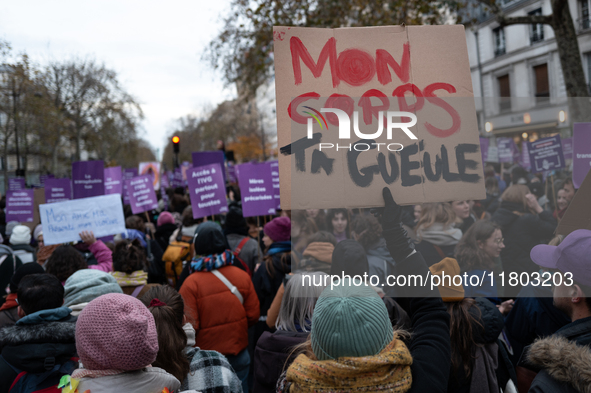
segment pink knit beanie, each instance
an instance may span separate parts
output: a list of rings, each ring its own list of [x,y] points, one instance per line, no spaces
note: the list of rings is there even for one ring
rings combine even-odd
[[[159,348],[156,328],[153,316],[143,303],[134,297],[123,294],[112,293],[101,296],[91,301],[83,310],[78,317],[76,325],[76,347],[81,362],[86,370],[106,370],[110,369],[130,371],[144,368],[155,361]]]
[[[275,242],[287,241],[290,240],[291,234],[291,222],[289,218],[284,216],[275,218],[264,226],[264,233],[269,237]]]
[[[158,217],[157,222],[157,226],[161,226],[165,224],[174,224],[175,222],[174,218],[170,212],[165,211],[161,213]]]

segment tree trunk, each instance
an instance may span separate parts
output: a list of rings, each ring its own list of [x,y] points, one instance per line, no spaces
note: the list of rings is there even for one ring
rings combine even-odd
[[[589,99],[575,98],[573,97],[589,97],[576,32],[569,8],[568,1],[564,1],[561,7],[554,6],[558,3],[562,3],[563,0],[553,0],[552,27],[554,31],[567,94],[569,98],[569,105],[571,112],[570,116],[573,121],[590,121],[591,115],[591,108],[589,103]]]

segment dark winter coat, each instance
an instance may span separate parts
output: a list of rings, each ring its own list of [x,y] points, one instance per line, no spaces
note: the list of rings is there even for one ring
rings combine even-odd
[[[558,330],[553,336],[536,341],[527,350],[527,361],[530,368],[541,369],[534,380],[530,388],[529,393],[573,393],[578,392],[591,393],[591,316],[571,323]]]
[[[307,332],[292,332],[279,330],[274,333],[264,332],[257,342],[254,358],[254,392],[261,393],[271,393],[275,392],[275,386],[282,372],[288,368],[295,358],[296,354],[291,354],[293,347],[306,341],[309,335]]]
[[[14,257],[10,254],[5,257],[0,255],[0,298],[7,294],[5,290],[9,285],[11,279],[14,273],[18,268],[22,266],[22,263],[19,258],[15,256],[15,259],[12,258]]]
[[[11,308],[0,311],[0,328],[1,328],[14,325],[19,318],[18,315],[18,308],[16,307],[12,307],[14,308]]]
[[[422,240],[414,246],[416,250],[421,253],[426,262],[429,267],[439,262],[443,259],[447,257],[454,258],[455,254],[455,249],[456,245],[447,245],[437,246],[426,240]],[[441,249],[441,253],[437,248]]]
[[[469,309],[469,312],[474,319],[472,323],[473,335],[474,342],[479,345],[496,344],[497,339],[503,328],[503,317],[495,305],[485,298],[475,298],[476,304]],[[448,386],[448,392],[461,393],[470,393],[471,379],[466,376],[463,367],[460,367],[455,374],[450,375]],[[474,362],[481,360],[477,358]]]
[[[154,236],[159,245],[162,250],[166,250],[169,244],[170,238],[174,232],[178,229],[177,225],[172,223],[167,223],[156,227],[156,231]]]
[[[501,252],[501,257],[503,264],[503,268],[507,275],[513,272],[526,272],[531,273],[539,270],[539,267],[531,260],[530,255],[531,249],[538,244],[547,243],[552,237],[557,224],[556,220],[552,217],[552,213],[548,211],[544,211],[539,214],[526,213],[522,205],[506,202],[502,202],[501,207],[492,215],[491,220],[500,225],[503,233],[505,247]],[[521,288],[521,286],[505,286],[505,297],[515,297]]]
[[[7,392],[18,374],[15,369],[32,373],[44,373],[49,365],[63,364],[76,355],[75,335],[76,317],[68,316],[60,320],[31,324],[21,324],[7,327],[0,329],[0,392]]]
[[[550,289],[538,286],[529,285],[522,288],[522,289],[505,321],[505,331],[508,339],[513,349],[513,354],[511,357],[513,364],[517,364],[525,347],[532,344],[536,339],[546,337],[554,334],[557,330],[570,323],[570,318],[565,314],[553,305],[552,293]]]
[[[366,249],[366,251],[369,267],[368,275],[377,275],[380,279],[379,287],[384,289],[385,293],[390,296],[395,296],[396,294],[395,287],[386,286],[386,278],[388,274],[393,274],[395,263],[386,247],[385,240],[381,237],[378,241]]]
[[[275,296],[286,274],[291,273],[291,265],[283,264],[282,259],[283,253],[278,253],[271,256],[274,270],[271,274],[267,267],[266,262],[262,263],[253,276],[253,282],[255,290],[259,299],[261,316],[266,316]]]

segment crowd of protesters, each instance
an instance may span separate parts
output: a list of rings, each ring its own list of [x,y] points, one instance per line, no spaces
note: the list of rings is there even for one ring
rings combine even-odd
[[[0,223],[3,244],[0,252],[0,392],[31,392],[53,387],[66,392],[304,392],[591,392],[591,230],[579,229],[564,237],[553,235],[576,192],[569,174],[542,179],[516,166],[500,175],[491,165],[485,168],[486,200],[398,206],[388,189],[383,189],[383,209],[316,209],[278,212],[276,216],[243,217],[238,185],[228,184],[229,213],[195,220],[185,188],[168,189],[157,210],[134,216],[126,205],[126,232],[98,240],[91,231],[82,232],[78,244],[44,245],[42,225],[33,229],[15,222]],[[439,277],[464,274],[491,277],[477,285],[440,280],[440,286],[388,286],[389,275]],[[562,278],[551,287],[498,279],[502,275],[548,272]],[[357,279],[333,281],[333,276],[361,276],[366,274],[377,278],[372,285]]]

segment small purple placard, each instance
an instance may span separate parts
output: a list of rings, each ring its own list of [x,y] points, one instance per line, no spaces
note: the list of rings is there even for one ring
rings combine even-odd
[[[221,168],[225,168],[224,163],[225,160],[224,153],[220,150],[216,151],[196,152],[192,153],[193,168],[198,167],[215,163],[219,164]],[[226,180],[225,170],[222,174],[224,179],[224,185]]]
[[[33,222],[34,218],[34,190],[20,190],[18,191],[8,191],[6,198],[6,222],[15,221],[22,223]]]
[[[562,141],[563,155],[565,160],[572,160],[573,158],[573,138],[563,138]]]
[[[126,181],[127,185],[127,191],[130,199],[130,203],[133,214],[137,214],[155,209],[158,207],[158,202],[153,185],[153,178],[149,175],[142,175]]]
[[[270,161],[269,163],[271,170],[272,180],[273,184],[274,196],[276,204],[276,209],[280,210],[280,189],[279,174],[279,170],[278,161]]]
[[[528,142],[528,149],[530,157],[531,169],[533,173],[537,173],[546,171],[550,171],[564,168],[565,164],[562,149],[561,140],[559,135],[555,135],[555,136],[539,139],[533,142]]]
[[[122,177],[121,167],[117,166],[118,167],[110,167],[104,169],[105,188],[105,195],[112,194],[122,194],[123,190]]]
[[[241,193],[243,213],[244,217],[257,216],[275,214],[276,210],[276,204],[274,194],[271,170],[271,166],[265,163],[261,164],[255,164],[249,163],[237,166],[237,173]]]
[[[45,183],[45,197],[46,203],[52,203],[66,201],[72,199],[71,187],[71,183],[70,179],[66,178],[60,179],[47,179]]]
[[[225,191],[225,185],[223,177],[222,168],[216,163],[195,168],[191,168],[187,171],[187,175],[193,216],[195,219],[227,212],[228,208]]]
[[[129,195],[128,197],[127,189],[127,185],[126,181],[138,176],[138,169],[136,168],[130,168],[128,169],[124,169],[122,172],[123,195],[123,197],[124,204],[130,204]]]
[[[10,178],[8,187],[9,191],[16,191],[25,190],[26,186],[25,185],[25,180],[26,179],[18,177],[20,178]]]
[[[591,123],[574,123],[573,132],[573,181],[575,188],[579,189],[591,167]]]
[[[72,167],[73,198],[78,199],[104,195],[104,165],[103,161],[83,161],[79,162],[73,162]]]

